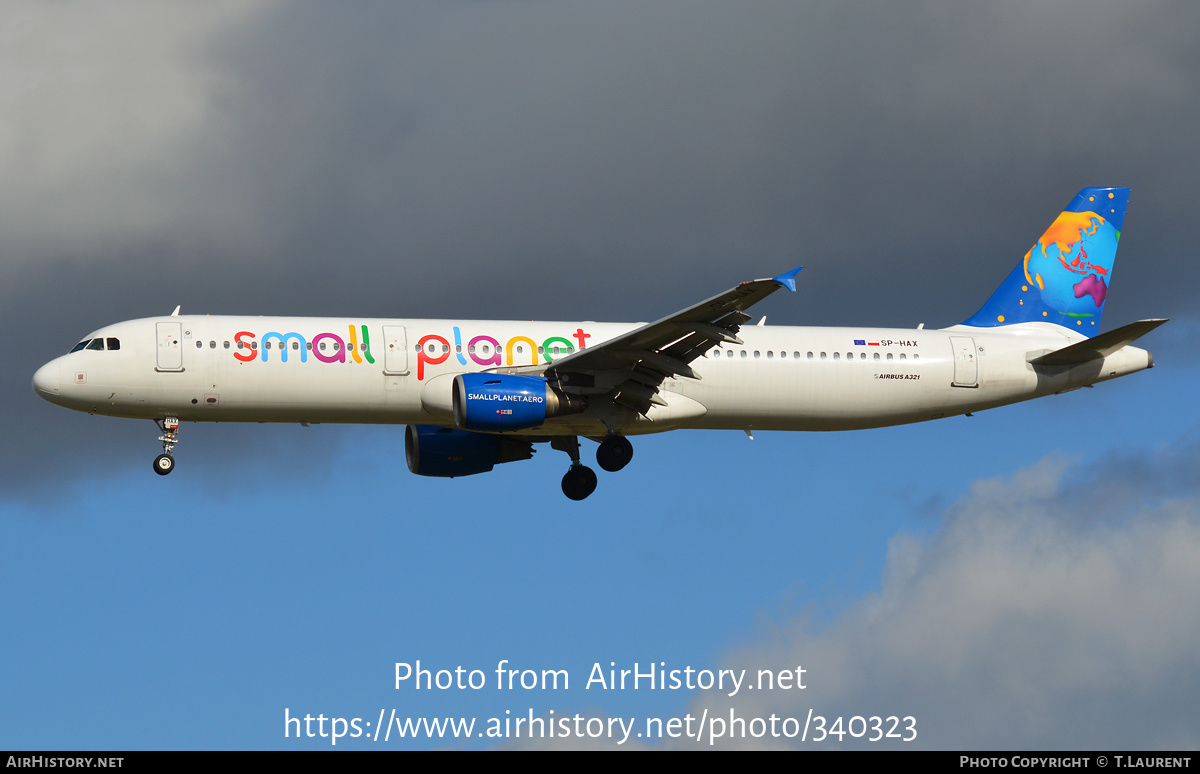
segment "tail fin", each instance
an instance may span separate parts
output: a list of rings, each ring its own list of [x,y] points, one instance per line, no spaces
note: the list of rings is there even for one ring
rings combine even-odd
[[[995,327],[1033,321],[1051,322],[1092,336],[1097,333],[1107,295],[1130,188],[1086,188],[1081,191],[1028,252],[1020,263],[977,313],[962,324],[977,327]]]

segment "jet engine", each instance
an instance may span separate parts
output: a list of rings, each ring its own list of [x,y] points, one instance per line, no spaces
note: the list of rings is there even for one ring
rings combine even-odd
[[[482,432],[499,432],[525,429],[540,426],[549,418],[583,411],[586,406],[585,400],[578,396],[571,396],[552,386],[543,377],[506,374],[482,373],[464,373],[454,377],[452,398],[454,421],[460,429]]]
[[[406,461],[411,472],[418,475],[437,477],[457,477],[489,472],[496,464],[532,458],[534,451],[530,442],[516,438],[482,434],[431,425],[407,425],[405,439]]]

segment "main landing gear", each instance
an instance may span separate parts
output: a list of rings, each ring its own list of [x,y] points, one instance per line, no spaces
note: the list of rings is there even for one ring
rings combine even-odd
[[[174,417],[167,417],[160,421],[155,420],[163,435],[157,439],[163,443],[164,453],[154,459],[153,468],[156,473],[164,476],[174,471],[175,463],[171,452],[178,441],[178,434],[179,420]]]
[[[609,435],[599,446],[596,453],[597,462],[602,469],[611,472],[619,471],[627,465],[632,458],[633,450],[631,442],[623,436],[617,435]]]
[[[572,465],[562,480],[562,490],[567,497],[576,501],[581,501],[593,493],[597,486],[597,475],[592,469],[584,465],[576,463]]]
[[[594,471],[580,462],[579,443],[577,436],[562,436],[551,439],[552,448],[567,453],[571,460],[571,466],[562,479],[562,490],[569,499],[579,501],[585,499],[593,493],[597,486],[597,477]],[[625,437],[617,435],[609,435],[600,445],[596,452],[597,462],[601,468],[610,472],[615,472],[626,466],[632,457],[632,445]]]
[[[571,460],[571,466],[562,479],[562,490],[569,499],[576,501],[583,500],[593,493],[597,485],[597,478],[595,472],[580,462],[578,436],[559,436],[551,439],[551,447],[567,453]]]

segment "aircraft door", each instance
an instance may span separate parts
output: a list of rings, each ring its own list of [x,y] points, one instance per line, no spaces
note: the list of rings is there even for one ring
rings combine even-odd
[[[954,354],[954,377],[953,386],[968,387],[978,387],[978,366],[976,349],[973,338],[965,337],[951,336],[950,341]]]
[[[391,326],[383,325],[385,348],[384,369],[385,373],[395,375],[403,375],[409,373],[406,331],[403,326]]]
[[[182,371],[182,339],[180,322],[161,322],[156,324],[157,338],[157,371]]]

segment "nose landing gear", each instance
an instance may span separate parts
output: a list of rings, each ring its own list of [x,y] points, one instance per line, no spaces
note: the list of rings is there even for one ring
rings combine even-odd
[[[163,443],[164,453],[154,459],[153,468],[156,473],[164,476],[174,471],[175,463],[171,452],[178,441],[178,434],[179,420],[174,417],[165,417],[162,421],[155,420],[163,435],[157,439]]]
[[[161,475],[167,475],[173,470],[175,464],[172,456],[164,453],[155,458],[153,465],[155,472]]]

